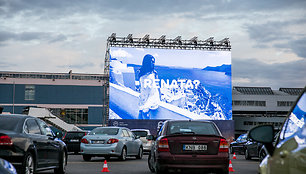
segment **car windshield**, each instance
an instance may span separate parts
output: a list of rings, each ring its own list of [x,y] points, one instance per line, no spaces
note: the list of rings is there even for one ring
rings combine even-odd
[[[117,135],[119,131],[119,128],[96,128],[92,130],[89,134],[90,135],[98,135],[96,134],[101,135]]]
[[[240,135],[237,139],[237,141],[246,141],[247,138],[247,134],[244,134]]]
[[[68,132],[65,137],[66,138],[80,138],[84,136],[85,136],[85,132]]]
[[[13,118],[4,116],[0,116],[0,129],[5,130],[11,131],[15,131],[16,127],[16,124],[17,126],[20,119]]]
[[[146,137],[148,133],[146,132],[148,131],[131,131],[137,136],[142,137]]]
[[[197,134],[214,135],[219,135],[219,133],[213,124],[209,122],[182,122],[178,121],[180,122],[170,122],[169,125],[168,130],[168,134]]]

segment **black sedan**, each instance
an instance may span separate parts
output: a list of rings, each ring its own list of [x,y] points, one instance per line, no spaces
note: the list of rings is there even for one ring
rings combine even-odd
[[[82,131],[69,131],[68,133],[67,131],[62,139],[65,143],[67,145],[68,151],[69,152],[74,152],[76,154],[80,152],[80,146],[82,138],[83,137],[88,134],[86,133],[88,132]]]
[[[245,159],[248,160],[249,160],[254,157],[260,157],[260,151],[262,147],[262,143],[260,143],[253,141],[249,139],[248,140],[245,144],[244,147],[245,145]]]
[[[25,115],[8,115],[0,114],[0,157],[12,163],[16,168],[20,170],[20,173],[29,174],[35,173],[37,171],[45,170],[54,169],[54,173],[61,174],[65,173],[67,162],[67,149],[65,143],[57,139],[51,130],[46,123],[41,120],[37,118]]]
[[[247,134],[241,134],[236,140],[230,143],[230,153],[233,154],[233,153],[244,154],[245,152],[245,144],[247,141]]]

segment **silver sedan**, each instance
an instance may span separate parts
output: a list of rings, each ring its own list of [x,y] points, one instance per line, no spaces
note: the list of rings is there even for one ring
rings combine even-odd
[[[93,129],[90,133],[82,138],[80,148],[81,146],[81,153],[85,161],[90,161],[92,157],[98,156],[99,157],[103,157],[108,160],[110,157],[118,157],[122,160],[126,160],[126,156],[134,156],[138,159],[141,159],[143,154],[143,146],[142,141],[131,132],[128,128],[120,127],[98,127]]]

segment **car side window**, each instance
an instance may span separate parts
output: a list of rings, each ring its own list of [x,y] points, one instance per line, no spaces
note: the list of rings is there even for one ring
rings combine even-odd
[[[37,120],[38,123],[40,128],[43,135],[53,135],[52,132],[52,131],[47,124],[40,120]]]
[[[284,125],[280,133],[280,139],[285,139],[294,135],[298,132],[302,131],[303,127],[305,127],[306,115],[306,94],[304,91],[304,93],[301,97],[292,111],[289,116],[286,120]]]
[[[129,137],[129,135],[127,131],[128,130],[123,129],[122,131],[123,135],[123,137]]]
[[[26,129],[26,132],[30,134],[41,134],[40,128],[39,127],[36,121],[34,120],[36,119],[28,119],[26,122],[26,127],[25,125]]]
[[[135,138],[135,135],[130,131],[128,131],[128,133],[131,138]]]

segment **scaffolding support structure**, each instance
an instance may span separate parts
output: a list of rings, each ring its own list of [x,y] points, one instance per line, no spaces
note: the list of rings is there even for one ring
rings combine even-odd
[[[104,73],[109,77],[110,63],[110,47],[121,47],[144,48],[168,49],[194,50],[218,51],[231,51],[231,46],[229,38],[225,38],[219,41],[214,40],[214,37],[210,37],[205,40],[199,40],[197,36],[187,40],[182,39],[182,37],[178,36],[173,39],[167,39],[165,34],[158,38],[150,38],[150,35],[148,34],[141,38],[133,37],[133,35],[129,34],[125,37],[116,37],[116,33],[112,33],[107,39],[106,52],[105,56]],[[107,124],[109,115],[109,78],[105,84],[106,89],[105,90],[105,96],[104,105],[106,109],[104,113],[105,115],[103,122]]]

